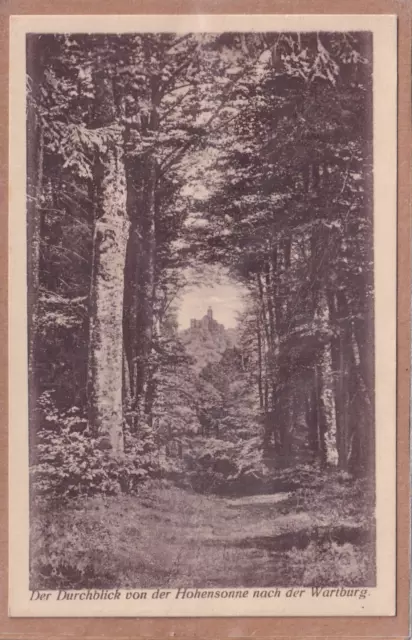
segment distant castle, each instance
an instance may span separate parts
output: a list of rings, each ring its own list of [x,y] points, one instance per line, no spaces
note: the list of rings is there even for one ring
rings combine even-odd
[[[218,323],[213,317],[213,312],[211,306],[209,306],[206,314],[201,320],[193,319],[190,320],[190,329],[203,329],[208,331],[223,332],[225,328],[224,325]]]

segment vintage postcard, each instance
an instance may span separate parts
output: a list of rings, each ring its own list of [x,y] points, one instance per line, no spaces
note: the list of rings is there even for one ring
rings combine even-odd
[[[397,20],[393,15],[87,15],[11,16],[10,63],[9,365],[10,369],[10,616],[36,617],[381,616],[396,615],[396,374]]]

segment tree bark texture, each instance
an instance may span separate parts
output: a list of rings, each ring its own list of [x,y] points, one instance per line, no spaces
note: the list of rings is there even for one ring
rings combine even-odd
[[[332,360],[332,355],[331,340],[328,334],[330,323],[330,317],[328,303],[326,293],[322,287],[319,292],[318,306],[316,315],[323,333],[322,342],[318,352],[317,364],[316,365],[319,383],[319,393],[320,425],[323,436],[323,444],[325,461],[328,465],[335,466],[338,464],[337,431],[335,399]]]
[[[100,197],[95,224],[93,244],[93,262],[90,293],[91,305],[89,353],[89,412],[90,422],[95,432],[100,438],[103,448],[110,449],[114,455],[121,455],[123,451],[123,419],[122,396],[123,362],[123,305],[125,260],[129,228],[129,222],[126,211],[127,189],[122,143],[122,133],[120,128],[117,135],[108,140],[105,149],[98,159],[100,178]]]

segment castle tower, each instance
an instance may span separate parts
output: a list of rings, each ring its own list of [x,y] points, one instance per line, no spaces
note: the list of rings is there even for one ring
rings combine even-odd
[[[213,314],[211,306],[209,306],[207,312],[207,314],[208,318],[212,320],[213,318]]]

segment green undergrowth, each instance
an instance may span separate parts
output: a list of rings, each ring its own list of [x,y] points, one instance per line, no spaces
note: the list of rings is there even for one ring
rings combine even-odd
[[[236,498],[202,495],[176,487],[165,481],[152,482],[143,487],[138,495],[100,496],[73,499],[68,504],[52,508],[45,503],[33,510],[31,532],[31,589],[105,588],[200,587],[246,586],[370,586],[374,584],[374,541],[373,498],[364,483],[334,474],[321,486],[300,488],[291,492]]]

